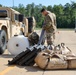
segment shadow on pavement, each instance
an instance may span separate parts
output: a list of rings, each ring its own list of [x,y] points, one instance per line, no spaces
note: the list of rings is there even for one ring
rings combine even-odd
[[[45,70],[48,71],[76,71],[76,69],[59,69],[57,70]]]
[[[76,71],[76,69],[64,69],[52,70],[45,70],[41,69],[36,65],[34,66],[16,66],[20,68],[24,68],[28,71],[26,72],[30,71],[32,72],[41,71]]]
[[[28,71],[26,72],[32,72],[43,71],[42,69],[41,69],[37,66],[16,66],[19,68],[24,68]]]

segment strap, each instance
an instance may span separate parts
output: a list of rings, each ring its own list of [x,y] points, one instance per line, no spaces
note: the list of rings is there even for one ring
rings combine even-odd
[[[64,61],[65,60],[63,55],[55,54],[51,56],[51,58],[55,56],[59,58]]]
[[[44,68],[44,71],[46,69],[50,61],[50,58],[46,58],[48,59],[47,63]]]

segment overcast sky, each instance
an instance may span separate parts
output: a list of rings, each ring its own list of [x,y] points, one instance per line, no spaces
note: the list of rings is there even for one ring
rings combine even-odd
[[[5,0],[0,0],[0,4],[2,4],[4,6],[8,6],[12,7],[13,5],[13,1],[14,1],[14,6],[18,6],[20,3],[24,5],[25,6],[28,4],[35,3],[36,5],[41,4],[46,6],[50,5],[54,6],[52,5],[59,5],[60,4],[65,5],[67,3],[71,3],[71,1],[72,1],[76,2],[76,0]]]

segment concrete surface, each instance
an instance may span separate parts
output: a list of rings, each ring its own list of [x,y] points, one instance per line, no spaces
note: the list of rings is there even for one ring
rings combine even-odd
[[[8,65],[8,60],[10,60],[15,56],[10,55],[8,51],[7,51],[2,55],[0,55],[0,75],[76,75],[76,70],[53,70],[45,71],[40,69],[39,67],[35,66],[31,67],[33,66],[14,66],[16,65],[12,66],[8,66],[7,63]],[[56,33],[56,37],[55,44],[59,44],[63,42],[64,44],[65,42],[66,46],[68,46],[76,55],[76,33],[73,31],[60,31]],[[40,31],[36,31],[39,33],[40,33]]]

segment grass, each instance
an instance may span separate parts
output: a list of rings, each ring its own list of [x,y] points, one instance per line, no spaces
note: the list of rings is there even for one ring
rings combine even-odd
[[[35,30],[41,30],[43,28],[35,28]]]
[[[69,31],[74,31],[76,29],[68,28],[58,28],[58,30],[62,30]]]

